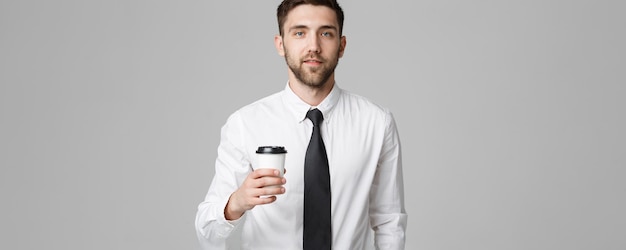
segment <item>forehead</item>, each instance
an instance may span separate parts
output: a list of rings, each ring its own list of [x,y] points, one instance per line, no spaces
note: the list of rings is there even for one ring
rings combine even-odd
[[[338,28],[338,22],[337,17],[335,11],[328,7],[324,6],[316,6],[308,4],[304,4],[298,6],[291,10],[288,14],[284,25],[287,29],[293,26],[306,26],[312,28],[322,26],[333,26]]]

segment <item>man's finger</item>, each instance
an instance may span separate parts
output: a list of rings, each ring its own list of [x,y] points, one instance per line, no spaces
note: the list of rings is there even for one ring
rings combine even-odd
[[[252,172],[250,175],[253,179],[255,179],[266,176],[280,176],[280,171],[275,169],[267,168],[259,168]]]
[[[258,178],[252,181],[253,182],[252,186],[257,188],[261,188],[269,186],[283,185],[285,183],[285,179],[280,177],[270,176],[263,176],[265,177]]]

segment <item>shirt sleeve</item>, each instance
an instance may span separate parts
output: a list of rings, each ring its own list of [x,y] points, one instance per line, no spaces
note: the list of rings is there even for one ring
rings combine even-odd
[[[407,221],[407,215],[404,206],[404,196],[402,166],[400,141],[395,122],[392,114],[388,112],[387,114],[384,143],[381,150],[377,168],[372,187],[370,191],[370,223],[375,233],[375,243],[377,249],[395,249],[400,250],[405,248],[405,233]]]
[[[228,120],[221,130],[221,139],[218,149],[218,154],[215,166],[215,173],[207,194],[204,201],[199,204],[195,222],[196,231],[202,249],[226,249],[226,241],[233,231],[245,218],[245,214],[240,219],[233,221],[226,220],[224,213],[225,207],[232,193],[236,190],[251,171],[250,164],[247,155],[242,148],[241,118],[235,112]]]

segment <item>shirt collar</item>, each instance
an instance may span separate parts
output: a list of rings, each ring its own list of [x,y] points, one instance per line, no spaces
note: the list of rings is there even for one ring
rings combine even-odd
[[[289,86],[289,84],[287,83],[283,92],[283,101],[288,110],[292,113],[295,122],[301,122],[305,120],[307,112],[313,107],[308,104],[298,97]],[[324,121],[328,121],[332,119],[332,112],[338,101],[342,91],[335,83],[331,91],[327,97],[316,107],[321,111],[324,117]]]

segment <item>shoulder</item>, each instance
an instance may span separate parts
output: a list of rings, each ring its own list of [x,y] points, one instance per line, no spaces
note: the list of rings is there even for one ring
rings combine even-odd
[[[387,108],[374,102],[368,98],[358,94],[353,93],[349,91],[342,89],[342,93],[339,103],[351,113],[358,114],[358,113],[384,117],[388,119],[392,116],[391,111]]]
[[[244,106],[235,111],[230,117],[238,117],[242,119],[249,118],[254,118],[267,112],[271,112],[281,106],[282,101],[281,98],[282,91],[265,97]]]

